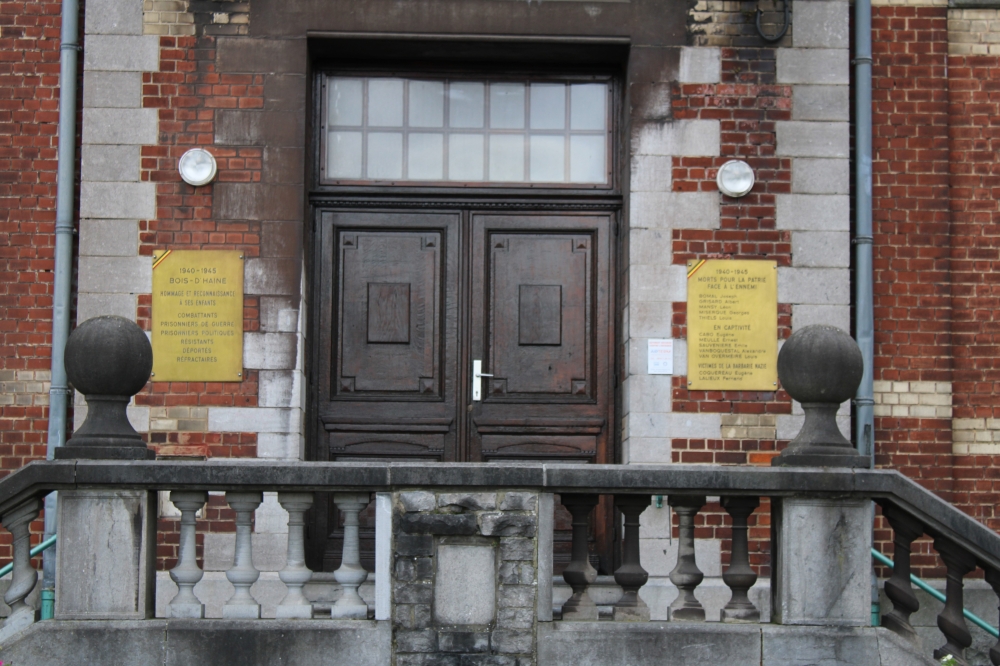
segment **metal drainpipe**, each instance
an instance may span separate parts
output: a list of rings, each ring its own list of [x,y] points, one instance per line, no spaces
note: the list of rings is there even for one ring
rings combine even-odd
[[[71,289],[73,257],[76,117],[79,5],[78,0],[63,0],[62,8],[57,182],[57,203],[55,237],[52,349],[51,354],[51,379],[49,395],[49,416],[46,459],[53,459],[55,449],[65,443],[67,408],[70,394],[64,360],[64,351],[70,327]],[[57,546],[43,552],[43,577],[41,595],[41,619],[52,619],[54,612],[55,554]],[[51,539],[57,532],[56,514],[57,493],[53,492],[45,498],[44,526],[45,540]]]
[[[854,401],[856,411],[855,438],[858,452],[869,456],[869,467],[874,469],[873,359],[874,353],[873,279],[872,250],[872,57],[871,34],[871,0],[855,0],[855,113],[855,235],[854,239],[855,259],[855,337],[864,358],[864,373]],[[872,575],[872,626],[878,625],[880,615],[877,582],[873,568]],[[871,516],[874,522],[874,503]]]

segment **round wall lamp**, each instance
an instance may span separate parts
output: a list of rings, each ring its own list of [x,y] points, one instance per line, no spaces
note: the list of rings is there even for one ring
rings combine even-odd
[[[199,148],[195,148],[187,151],[182,155],[178,163],[178,170],[182,179],[188,184],[196,187],[206,185],[214,179],[217,173],[217,165],[214,156],[206,150]]]
[[[727,196],[738,198],[748,194],[754,185],[755,179],[753,170],[747,163],[741,160],[730,160],[720,167],[717,174],[717,184],[720,191]]]

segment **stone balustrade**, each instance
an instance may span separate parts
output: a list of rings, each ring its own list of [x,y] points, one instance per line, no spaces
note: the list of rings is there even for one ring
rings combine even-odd
[[[908,618],[919,608],[909,582],[909,544],[924,533],[931,535],[948,571],[947,602],[937,621],[945,640],[935,657],[951,654],[962,664],[971,639],[962,615],[962,578],[978,566],[1000,596],[1000,536],[893,471],[825,468],[712,468],[678,465],[637,467],[533,464],[285,463],[237,461],[198,463],[158,461],[52,461],[34,463],[0,481],[0,520],[14,538],[14,572],[4,600],[13,610],[0,631],[8,636],[34,622],[35,612],[25,601],[38,578],[28,559],[28,524],[38,515],[43,494],[60,490],[60,527],[55,620],[152,620],[157,491],[166,491],[180,513],[178,560],[170,575],[178,590],[167,606],[167,617],[209,622],[195,588],[203,576],[195,554],[195,516],[206,504],[209,492],[221,492],[235,513],[235,552],[227,576],[233,592],[222,608],[223,620],[266,622],[251,588],[260,575],[253,563],[252,519],[265,491],[273,491],[288,516],[287,556],[278,577],[287,589],[274,614],[279,620],[384,622],[391,628],[397,664],[420,663],[431,655],[463,656],[463,663],[532,663],[544,623],[583,623],[606,619],[655,627],[640,593],[648,578],[639,557],[639,517],[654,495],[663,495],[678,517],[678,558],[669,578],[679,592],[670,607],[670,621],[718,626],[696,596],[703,577],[697,561],[693,525],[708,496],[718,496],[732,523],[732,558],[722,577],[731,594],[719,617],[723,626],[765,622],[782,625],[867,626],[870,615],[870,501],[878,502],[895,533],[895,569],[884,590],[894,605],[883,625],[904,637],[916,636]],[[305,566],[303,518],[318,492],[330,492],[345,524],[342,563],[334,575],[343,592],[327,612],[317,612],[302,591],[314,574]],[[596,577],[587,551],[591,516],[602,495],[611,496],[623,523],[620,565],[613,575],[622,592],[609,617],[601,617],[588,591]],[[763,497],[770,497],[772,517],[772,567],[770,617],[763,617],[747,593],[757,580],[748,558],[747,523]],[[573,595],[553,613],[553,514],[558,501],[572,514],[572,558],[562,574]],[[368,573],[360,564],[357,517],[375,501],[375,600],[371,608],[357,592]],[[1000,645],[991,652],[992,663],[1000,665]]]

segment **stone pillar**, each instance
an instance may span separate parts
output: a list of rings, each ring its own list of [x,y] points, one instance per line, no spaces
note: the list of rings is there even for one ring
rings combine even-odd
[[[152,618],[154,613],[156,493],[144,491],[73,490],[60,492],[58,507],[59,542],[57,560],[55,619],[78,619],[120,620]]]
[[[871,626],[871,502],[867,500],[840,500],[801,498],[774,499],[772,506],[772,570],[771,593],[772,621],[780,624],[807,625]]]
[[[366,579],[368,573],[360,563],[359,514],[369,503],[369,493],[334,493],[334,502],[339,510],[344,514],[344,537],[341,566],[334,572],[334,577],[343,589],[342,595],[331,608],[331,617],[337,619],[367,619],[368,606],[358,593],[358,588]]]
[[[38,517],[42,504],[40,499],[32,499],[2,516],[3,526],[12,534],[13,568],[11,582],[4,596],[4,601],[12,610],[0,629],[0,639],[4,640],[34,623],[38,615],[37,610],[25,602],[25,598],[30,594],[37,584],[38,575],[32,566],[30,560],[30,542],[29,527],[31,522]]]
[[[194,587],[203,578],[203,572],[197,564],[196,549],[196,514],[205,504],[208,498],[207,491],[173,491],[170,495],[171,502],[181,511],[180,534],[177,566],[170,571],[170,577],[178,586],[178,592],[167,608],[167,617],[204,619],[205,608],[193,591]]]
[[[312,605],[303,594],[303,587],[312,577],[312,571],[305,565],[304,544],[304,513],[312,506],[314,498],[312,493],[284,493],[278,492],[278,501],[288,513],[288,537],[286,566],[278,575],[287,588],[287,593],[276,609],[276,618],[283,619],[293,618],[304,619],[311,619],[313,610]]]

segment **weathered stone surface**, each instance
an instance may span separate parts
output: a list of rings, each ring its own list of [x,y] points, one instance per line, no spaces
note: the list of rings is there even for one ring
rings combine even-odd
[[[436,632],[430,629],[418,631],[399,631],[395,632],[395,640],[398,652],[432,652],[437,650],[438,646]]]
[[[516,536],[533,537],[535,533],[535,518],[531,515],[523,515],[500,512],[487,512],[479,514],[479,521],[481,533],[485,536]]]
[[[393,588],[395,604],[429,604],[433,602],[434,592],[432,586],[428,583],[397,583]]]
[[[500,608],[519,607],[527,608],[534,606],[535,594],[535,588],[527,585],[503,585],[500,590],[499,603]]]
[[[497,630],[492,633],[491,640],[491,646],[494,651],[501,653],[513,654],[532,653],[534,640],[531,632]]]
[[[506,492],[499,508],[504,511],[534,511],[537,505],[537,495],[532,493],[516,492]]]
[[[496,493],[441,493],[437,499],[437,506],[442,508],[451,506],[474,510],[494,510],[496,507]]]
[[[153,614],[155,576],[153,571],[155,530],[155,494],[143,491],[128,491],[80,490],[60,492],[59,511],[61,548],[57,550],[57,569],[55,617],[61,620],[94,619],[116,620],[150,618]]]
[[[490,648],[490,637],[489,633],[483,632],[453,632],[441,631],[438,636],[438,649],[443,652],[452,652],[475,653],[487,652]]]
[[[442,535],[473,535],[477,533],[476,515],[470,514],[441,514],[407,513],[398,517],[398,527],[403,533],[416,534],[420,533]]]
[[[410,491],[399,493],[399,499],[403,506],[406,512],[432,511],[435,507],[435,497],[433,493],[425,491]]]
[[[534,560],[534,541],[529,539],[504,539],[501,543],[500,557],[504,560]]]
[[[433,552],[433,538],[429,535],[397,535],[395,538],[395,551],[397,555],[404,556],[430,556]]]
[[[437,566],[434,588],[434,619],[443,625],[483,625],[491,623],[495,617],[496,595],[496,554],[492,545],[453,545],[441,544],[437,553]]]

